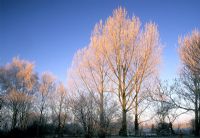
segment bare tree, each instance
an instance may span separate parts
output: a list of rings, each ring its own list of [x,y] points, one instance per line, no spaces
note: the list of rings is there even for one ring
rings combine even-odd
[[[108,77],[109,67],[104,57],[102,49],[102,45],[104,44],[104,40],[103,39],[99,34],[98,30],[101,26],[102,24],[101,23],[97,25],[96,26],[91,37],[91,41],[88,47],[78,51],[75,56],[73,60],[73,65],[71,69],[74,72],[69,75],[71,75],[75,84],[77,85],[78,89],[82,88],[83,89],[92,95],[93,99],[96,103],[98,105],[99,111],[99,131],[98,133],[99,137],[105,137],[106,132],[105,131],[105,113],[104,109],[105,101],[105,93],[109,91],[109,79]]]
[[[58,108],[59,106],[58,111],[58,121],[59,119],[58,124],[58,132],[63,133],[62,131],[65,125],[67,117],[67,108],[68,110],[67,103],[67,92],[63,84],[59,84],[58,89],[57,87],[58,96],[59,94],[59,99],[58,104],[59,104]]]
[[[78,80],[81,80],[82,86],[84,85],[88,92],[90,92],[96,95],[94,92],[98,92],[99,94],[101,128],[103,128],[103,121],[104,123],[103,114],[103,93],[111,90],[106,89],[108,84],[112,86],[112,91],[116,93],[122,108],[122,127],[120,133],[123,135],[127,135],[127,130],[126,113],[133,108],[134,100],[136,103],[135,107],[136,111],[136,128],[138,128],[137,113],[138,102],[137,100],[138,94],[140,90],[145,79],[152,75],[155,75],[160,59],[160,52],[161,50],[159,41],[159,37],[156,25],[152,23],[145,24],[144,32],[140,30],[140,22],[137,17],[129,18],[125,9],[120,8],[113,11],[113,16],[109,17],[105,24],[101,22],[96,25],[95,29],[91,38],[91,43],[89,47],[82,50],[78,52],[74,60],[75,70],[77,70],[76,74],[78,74],[79,78]]]
[[[180,81],[175,80],[170,86],[167,81],[160,82],[162,81],[158,80],[157,79],[157,83],[155,89],[152,89],[150,95],[151,100],[154,102],[155,117],[157,117],[158,118],[157,123],[159,125],[160,129],[164,128],[165,129],[170,132],[166,132],[168,133],[175,134],[175,133],[173,129],[173,124],[177,118],[183,114],[184,114],[191,110],[189,110],[189,106],[187,105],[187,101],[183,100],[186,99],[182,97],[183,92],[181,91],[184,90],[180,87],[182,87],[179,82]],[[182,104],[184,103],[185,105]]]
[[[37,79],[37,75],[35,74],[33,70],[34,66],[33,64],[29,62],[24,60],[20,60],[19,58],[14,58],[12,62],[3,67],[0,76],[1,88],[6,92],[5,99],[9,109],[11,109],[12,113],[12,129],[16,128],[16,126],[20,127],[21,129],[25,129],[27,126],[28,117],[28,113],[31,107],[31,105],[33,101],[34,87],[36,83]]]
[[[160,52],[161,50],[159,40],[158,30],[156,25],[152,23],[147,23],[143,31],[141,30],[140,25],[140,20],[136,17],[129,18],[125,9],[120,8],[113,11],[113,16],[109,17],[104,26],[99,28],[99,35],[103,37],[104,41],[104,44],[102,44],[104,56],[110,68],[111,74],[109,78],[113,83],[114,90],[116,91],[120,103],[122,108],[122,117],[123,115],[122,123],[122,127],[120,133],[123,135],[127,135],[127,130],[126,113],[130,110],[133,105],[134,100],[138,106],[137,101],[138,94],[142,86],[142,84],[146,78],[155,73],[159,63],[160,59]],[[137,130],[137,105],[135,110],[136,110],[136,128]]]
[[[193,31],[191,35],[188,35],[183,38],[180,38],[179,41],[180,49],[179,47],[180,56],[182,63],[183,66],[181,72],[183,83],[185,87],[188,90],[180,92],[179,94],[188,101],[193,104],[193,110],[195,114],[195,135],[198,136],[199,136],[200,126],[200,116],[199,118],[200,110],[200,32],[196,30],[194,31]],[[187,108],[187,110],[190,109],[192,108]]]
[[[141,89],[137,96],[134,104],[133,107],[134,111],[133,109],[134,119],[134,131],[136,136],[140,134],[139,132],[140,128],[140,126],[146,122],[147,122],[153,119],[154,117],[154,115],[148,114],[148,116],[146,116],[146,113],[151,112],[152,102],[148,100],[149,96],[149,91],[144,90],[146,89]]]
[[[44,121],[45,115],[44,115],[47,109],[48,105],[48,101],[50,94],[54,92],[55,90],[55,77],[49,73],[43,73],[41,78],[39,86],[39,90],[38,94],[37,99],[39,103],[38,106],[40,114],[39,123],[39,125],[43,125]]]
[[[63,129],[64,129],[67,118],[69,115],[68,111],[69,107],[68,106],[67,91],[64,85],[60,82],[61,83],[58,83],[55,91],[51,94],[50,102],[51,106],[50,104],[52,111],[53,109],[52,113],[53,111],[54,116],[56,116],[57,127],[57,131],[60,137],[61,136],[63,135]]]
[[[48,117],[47,115],[49,111],[49,106],[48,102],[50,97],[50,94],[54,92],[55,90],[55,77],[50,73],[46,72],[44,73],[43,73],[39,81],[37,94],[36,95],[37,97],[35,101],[36,101],[36,105],[38,110],[39,110],[39,120],[37,128],[37,135],[41,134],[41,133],[45,127],[45,126],[47,122],[47,117]]]
[[[4,111],[3,110],[5,106],[5,101],[4,97],[5,95],[5,91],[3,87],[2,89],[3,84],[2,86],[3,79],[2,81],[3,76],[2,75],[4,74],[4,70],[3,67],[0,67],[0,128],[2,128],[3,124],[4,116],[3,118],[4,114]]]
[[[94,107],[98,105],[94,102],[93,97],[90,92],[89,95],[87,93],[79,92],[79,95],[75,97],[72,98],[70,102],[71,102],[72,111],[76,119],[80,122],[83,127],[84,133],[86,138],[90,138],[95,134],[95,130],[97,127],[97,109],[98,108]]]

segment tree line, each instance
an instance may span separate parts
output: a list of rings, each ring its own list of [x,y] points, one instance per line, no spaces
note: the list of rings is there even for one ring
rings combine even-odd
[[[68,72],[68,81],[66,85],[58,81],[50,72],[45,72],[41,74],[37,74],[34,69],[34,64],[29,61],[23,60],[19,58],[13,58],[12,62],[0,67],[0,127],[2,135],[5,134],[16,135],[20,132],[39,136],[45,134],[56,134],[61,137],[63,134],[78,135],[83,135],[89,138],[94,136],[98,136],[102,138],[112,134],[118,134],[122,136],[128,136],[130,130],[129,127],[130,121],[133,125],[133,131],[136,136],[141,134],[142,123],[154,119],[156,124],[156,133],[161,135],[165,133],[170,134],[175,134],[173,127],[174,121],[181,115],[190,112],[194,114],[194,134],[199,137],[200,125],[200,32],[196,30],[184,37],[178,39],[179,47],[178,51],[182,64],[179,77],[170,84],[159,79],[159,70],[162,54],[163,47],[160,41],[158,28],[155,23],[149,22],[142,26],[139,17],[129,17],[126,10],[122,8],[117,8],[113,13],[105,22],[101,21],[95,25],[94,29],[91,36],[89,45],[79,50],[75,55],[71,66]],[[144,114],[149,112],[154,114],[149,114],[148,119],[144,119]]]

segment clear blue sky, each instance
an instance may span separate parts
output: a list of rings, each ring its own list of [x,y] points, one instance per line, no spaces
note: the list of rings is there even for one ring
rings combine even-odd
[[[177,68],[179,65],[177,50],[177,42],[178,36],[183,35],[195,28],[200,29],[200,0],[125,0],[121,1],[115,0],[89,0],[91,1],[83,0],[0,0],[0,65],[3,65],[11,61],[13,57],[18,56],[23,59],[34,61],[36,66],[36,72],[40,73],[44,71],[50,71],[54,74],[61,80],[65,82],[66,81],[67,71],[71,64],[74,53],[79,49],[85,46],[89,43],[91,31],[95,25],[101,18],[104,22],[107,17],[111,15],[114,9],[120,6],[126,8],[130,16],[135,15],[141,19],[143,25],[149,21],[153,21],[158,25],[161,39],[161,41],[165,46],[163,53],[163,63],[161,71],[161,78],[166,79],[174,78],[177,72]]]

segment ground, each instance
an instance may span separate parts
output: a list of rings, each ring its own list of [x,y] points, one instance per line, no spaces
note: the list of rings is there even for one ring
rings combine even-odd
[[[127,137],[114,136],[110,136],[105,138],[196,138],[198,137],[188,136],[181,136],[183,137],[177,136],[167,136],[163,137],[165,136],[161,137],[157,136],[153,137],[147,137],[143,136],[139,137],[131,137],[133,136]],[[69,137],[63,137],[66,138],[85,138],[83,137],[73,137],[67,136]],[[51,137],[44,137],[47,138],[53,138]],[[95,137],[93,138],[97,138],[99,137]]]

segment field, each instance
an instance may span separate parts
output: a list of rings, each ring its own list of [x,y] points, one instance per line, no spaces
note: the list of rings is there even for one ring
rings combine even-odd
[[[109,136],[105,138],[196,138],[198,137],[190,136],[181,136],[183,137],[179,136],[157,136],[151,137],[147,136],[149,137],[145,136],[147,137],[143,136],[137,137],[131,136],[127,137],[115,136]],[[85,138],[83,137],[78,137],[65,136],[65,137],[62,138]],[[56,137],[48,136],[46,137],[44,138],[54,138]],[[93,138],[97,138],[99,137],[95,137]]]

